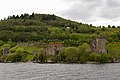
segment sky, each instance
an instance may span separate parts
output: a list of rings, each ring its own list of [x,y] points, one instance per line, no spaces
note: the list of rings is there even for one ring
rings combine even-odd
[[[46,14],[54,14],[61,17],[72,20],[84,23],[96,25],[94,26],[104,26],[111,25],[120,26],[120,0],[0,0],[0,19],[4,19],[2,18],[7,17],[13,15],[19,15],[25,13],[27,13],[32,14],[33,12],[37,13]]]

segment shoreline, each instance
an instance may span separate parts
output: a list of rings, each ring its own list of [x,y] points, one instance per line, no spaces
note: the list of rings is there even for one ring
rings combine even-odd
[[[114,63],[120,63],[120,62],[94,62],[90,61],[92,62],[89,61],[87,62],[82,62],[84,63],[76,62],[60,62],[62,63],[58,62],[42,62],[44,63],[38,62],[0,62],[1,63],[32,63],[45,64],[101,64]]]

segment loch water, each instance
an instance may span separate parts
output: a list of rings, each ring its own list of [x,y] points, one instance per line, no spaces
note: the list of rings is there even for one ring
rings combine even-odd
[[[30,63],[0,63],[0,80],[120,80],[120,63],[116,63],[102,64],[46,64]]]

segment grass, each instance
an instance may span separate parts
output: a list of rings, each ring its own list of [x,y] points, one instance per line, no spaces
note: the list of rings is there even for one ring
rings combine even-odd
[[[35,55],[26,55],[26,57],[22,60],[26,61],[33,60],[34,56]]]
[[[16,51],[20,51],[24,52],[25,51],[29,53],[33,53],[33,51],[41,52],[41,48],[39,48],[35,46],[16,46],[12,48],[11,47],[10,52],[13,53]]]

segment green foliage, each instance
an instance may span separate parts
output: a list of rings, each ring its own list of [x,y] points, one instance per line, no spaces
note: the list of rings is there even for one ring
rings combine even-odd
[[[94,61],[99,62],[101,61],[101,55],[100,54],[92,53],[91,55],[90,53],[89,59],[90,61]]]
[[[13,62],[20,62],[22,57],[21,53],[17,53],[13,54],[8,57],[8,61]]]
[[[6,43],[1,40],[0,41],[0,46],[2,46],[4,44]]]
[[[46,55],[42,53],[38,55],[38,60],[41,62],[45,62],[47,59]]]
[[[78,51],[77,48],[73,47],[68,48],[66,50],[66,54],[65,52],[66,56],[66,61],[69,62],[77,62],[78,58],[77,55]]]
[[[11,53],[15,53],[13,52],[18,51],[25,52],[25,51],[29,53],[33,53],[35,51],[39,53],[41,50],[41,48],[34,46],[14,46],[16,47],[12,47],[10,50]],[[27,44],[26,43],[26,45],[27,45]]]
[[[57,56],[59,62],[62,62],[60,61],[65,62],[82,62],[82,63],[87,61],[88,59],[89,54],[90,52],[90,48],[88,44],[84,43],[84,44],[77,48],[78,47],[68,47],[63,49]]]
[[[107,46],[108,54],[109,54],[113,57],[111,58],[116,58],[116,59],[120,60],[120,47],[119,42],[117,43],[109,43]]]
[[[101,62],[110,62],[111,60],[111,55],[109,54],[101,54]]]
[[[26,55],[22,55],[21,61],[25,62],[29,61],[33,61],[34,57],[34,55],[28,54],[24,54]]]
[[[78,52],[79,61],[82,62],[86,62],[88,59],[88,57],[90,53],[90,48],[89,44],[85,43],[84,44],[78,47],[78,50],[79,54]]]
[[[4,44],[4,45],[0,47],[2,48],[6,48],[6,47],[10,48],[12,46],[9,44]]]
[[[93,53],[89,55],[89,59],[90,61],[101,62],[110,62],[112,60],[110,54],[99,54]]]
[[[33,60],[37,62],[41,62],[42,63],[47,61],[47,56],[45,54],[41,53],[40,54],[36,54],[33,59]]]
[[[6,56],[9,58],[4,58],[13,62],[20,61],[30,61],[45,62],[48,60],[49,62],[49,60],[57,62],[84,62],[89,61],[89,58],[91,61],[104,62],[109,61],[114,58],[115,58],[118,60],[120,60],[120,44],[119,46],[120,38],[120,32],[119,25],[116,29],[115,26],[108,25],[108,28],[104,27],[105,26],[96,27],[91,24],[90,25],[76,22],[75,21],[67,20],[57,16],[48,14],[38,14],[34,13],[30,14],[25,13],[25,14],[9,16],[8,18],[0,21],[0,56],[2,56],[2,50],[7,47],[11,49],[9,50],[11,54],[10,56]],[[36,42],[47,43],[45,44],[52,42],[54,43],[57,42],[63,43],[65,48],[58,53],[58,55],[46,55],[42,53],[41,45],[38,44],[38,46],[34,45],[30,46],[23,45],[15,45],[19,42],[20,43],[27,43],[32,42],[32,43]],[[108,54],[91,54],[90,49],[90,42],[91,38],[95,38],[101,35],[105,35],[107,40],[107,48]]]
[[[83,25],[79,27],[78,28],[76,31],[78,33],[94,33],[93,29],[91,27],[87,25]]]

